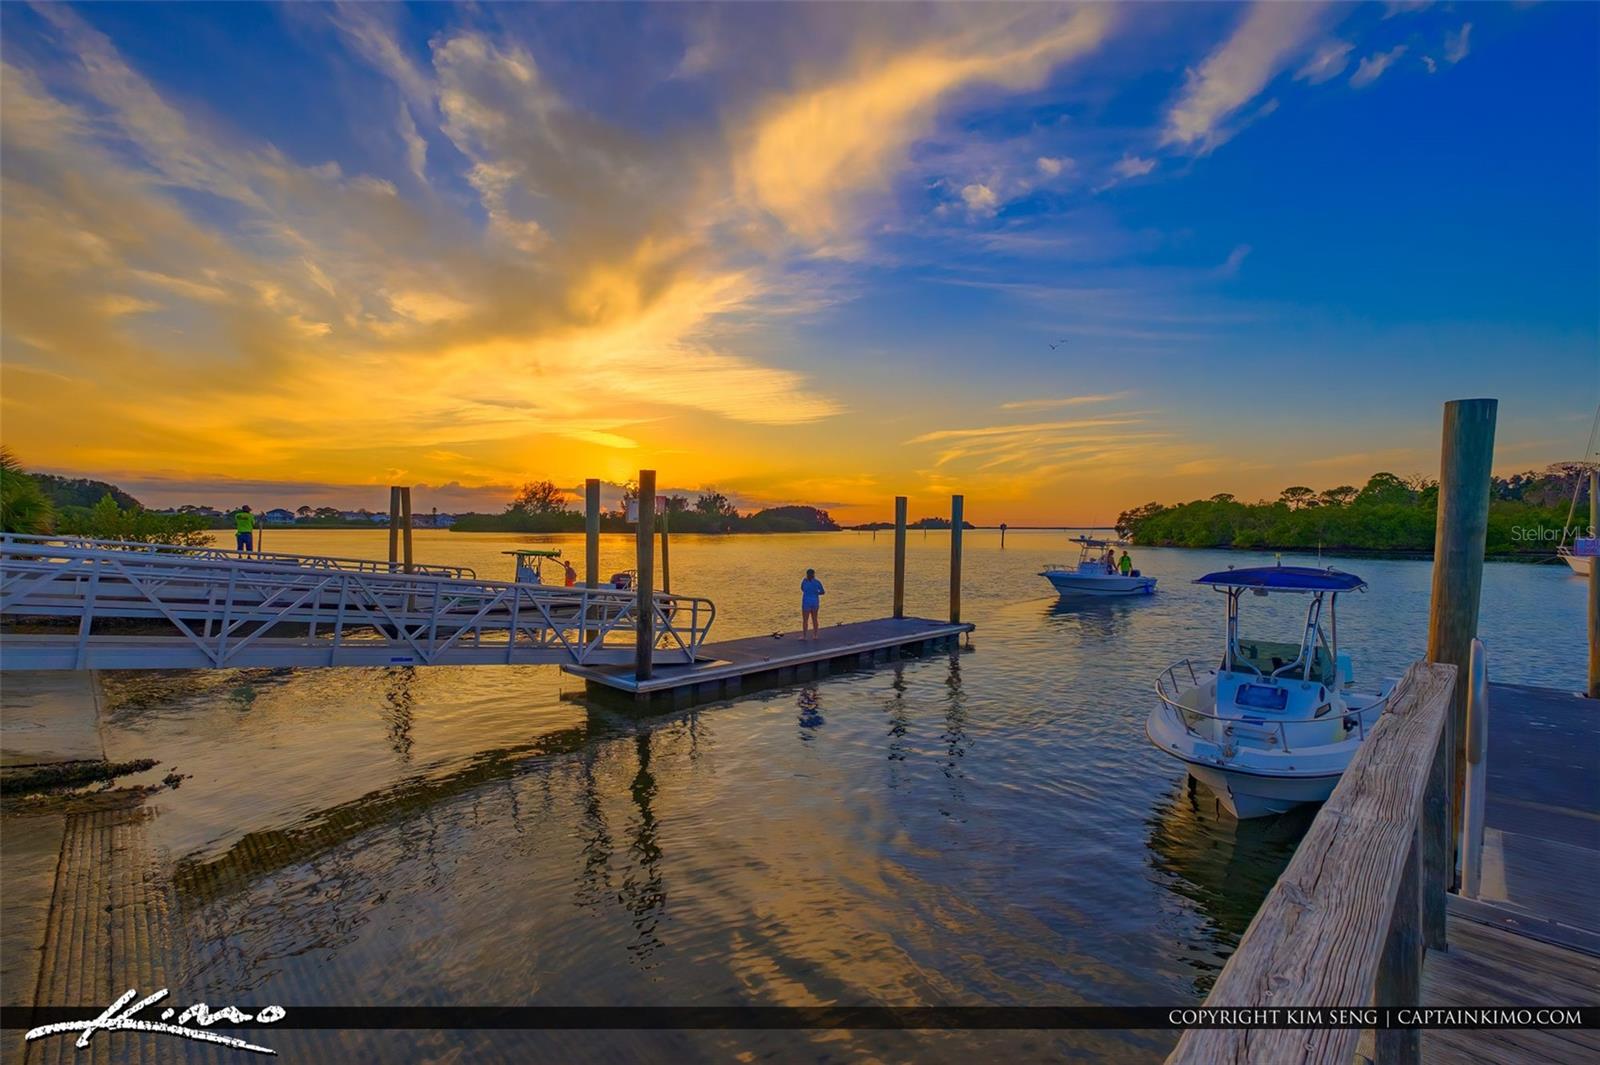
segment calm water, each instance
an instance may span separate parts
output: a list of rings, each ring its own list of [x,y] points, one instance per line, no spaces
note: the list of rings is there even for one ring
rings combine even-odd
[[[1036,574],[1042,563],[1072,557],[1062,534],[967,534],[965,614],[978,625],[970,651],[830,678],[647,720],[584,701],[582,685],[549,667],[107,674],[110,757],[154,756],[191,778],[157,798],[148,840],[173,874],[189,955],[179,1001],[399,1005],[1189,1004],[1202,996],[1307,825],[1303,814],[1237,826],[1144,741],[1153,675],[1174,658],[1217,651],[1222,597],[1185,581],[1208,570],[1270,559],[1220,552],[1137,550],[1136,564],[1162,581],[1153,598],[1063,603]],[[696,1034],[278,1033],[269,1042],[282,1053],[402,1061],[733,1057],[777,1061],[927,1060],[1000,1050],[1021,1059],[1157,1060],[1171,1044],[1164,1033],[702,1033]],[[823,624],[887,614],[892,537],[852,534],[673,539],[675,590],[715,598],[722,638],[796,628],[801,571],[813,565],[827,586]],[[1485,580],[1482,630],[1495,679],[1575,688],[1583,682],[1583,585],[1562,567],[1490,564]],[[1341,610],[1340,641],[1355,652],[1358,681],[1396,675],[1423,650],[1431,566],[1427,562],[1347,560],[1372,586]],[[470,564],[483,576],[507,575],[506,547],[549,542],[582,559],[581,538],[419,533],[418,560]],[[907,609],[933,617],[945,611],[948,537],[911,534]],[[268,531],[269,549],[380,557],[387,549],[383,531]],[[1246,633],[1295,635],[1299,624],[1275,599],[1247,601]],[[631,539],[604,538],[603,571],[629,566]]]

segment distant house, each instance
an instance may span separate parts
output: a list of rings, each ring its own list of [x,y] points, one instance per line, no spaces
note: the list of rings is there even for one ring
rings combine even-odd
[[[373,524],[387,524],[389,521],[389,515],[381,513],[367,515],[369,519]]]
[[[344,511],[339,514],[340,519],[351,522],[370,520],[371,516],[368,512],[360,511]]]
[[[293,524],[296,516],[294,512],[284,508],[275,508],[265,512],[263,516],[264,521],[270,524]]]
[[[456,516],[451,514],[441,513],[435,516],[434,521],[435,527],[446,528],[453,526],[456,522]]]

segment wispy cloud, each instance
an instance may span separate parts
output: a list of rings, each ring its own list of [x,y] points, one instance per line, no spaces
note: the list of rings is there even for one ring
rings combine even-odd
[[[1261,92],[1271,79],[1304,48],[1324,22],[1325,3],[1285,3],[1257,0],[1231,37],[1196,69],[1191,70],[1183,92],[1168,113],[1161,143],[1207,151],[1228,138],[1225,122]]]
[[[1000,409],[1017,411],[1053,409],[1066,407],[1110,402],[1127,397],[1130,393],[1125,391],[1111,393],[1054,397],[1046,397],[1000,403]]]
[[[1357,69],[1349,81],[1350,86],[1357,89],[1369,86],[1385,73],[1407,50],[1407,46],[1402,44],[1383,52],[1376,53],[1361,60]]]
[[[1313,84],[1319,84],[1336,77],[1346,69],[1353,46],[1350,42],[1338,40],[1329,40],[1318,47],[1311,57],[1301,68],[1295,76],[1297,80],[1303,80]]]
[[[1444,58],[1451,64],[1458,63],[1468,55],[1470,50],[1470,34],[1472,27],[1472,23],[1466,21],[1457,31],[1446,33],[1444,45]]]
[[[913,141],[931,127],[940,100],[961,87],[986,84],[1014,90],[1036,86],[1056,65],[1093,51],[1110,32],[1114,13],[1106,6],[1079,8],[1048,25],[1028,16],[997,20],[993,9],[984,9],[981,27],[921,44],[899,55],[866,55],[855,73],[784,98],[760,114],[748,133],[737,167],[744,198],[776,218],[793,237],[818,247],[836,247],[853,239],[851,209],[860,197],[885,190]]]

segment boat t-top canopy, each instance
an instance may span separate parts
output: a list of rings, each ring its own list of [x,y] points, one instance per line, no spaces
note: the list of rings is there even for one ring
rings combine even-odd
[[[1071,542],[1083,544],[1088,547],[1099,547],[1116,546],[1121,545],[1124,541],[1098,538],[1093,538],[1082,535],[1071,538]]]
[[[518,557],[558,558],[562,555],[560,549],[530,548],[526,549],[509,550],[501,553]]]
[[[1366,588],[1366,582],[1355,575],[1330,569],[1293,566],[1274,566],[1224,570],[1208,574],[1197,579],[1194,583],[1229,588],[1246,588],[1268,590],[1312,592],[1346,592]]]

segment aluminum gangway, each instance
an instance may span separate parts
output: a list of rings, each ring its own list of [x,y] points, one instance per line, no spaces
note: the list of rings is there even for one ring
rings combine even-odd
[[[614,664],[634,661],[639,612],[636,593],[606,588],[571,588],[478,579],[468,571],[396,573],[387,562],[304,556],[273,556],[7,534],[0,537],[0,669],[139,669],[500,664]],[[693,662],[716,614],[708,599],[656,593],[649,600],[658,662]]]

